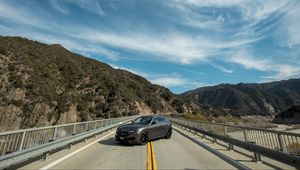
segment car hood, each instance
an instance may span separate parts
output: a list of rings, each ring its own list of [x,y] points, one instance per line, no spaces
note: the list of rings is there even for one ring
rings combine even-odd
[[[147,126],[149,125],[141,124],[125,124],[127,125],[123,125],[118,128],[118,131],[123,131],[136,130],[143,127]]]

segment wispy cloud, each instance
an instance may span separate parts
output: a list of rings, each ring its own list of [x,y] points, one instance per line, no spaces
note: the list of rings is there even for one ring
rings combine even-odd
[[[190,64],[194,61],[205,61],[209,58],[219,54],[220,54],[222,50],[230,48],[234,48],[244,46],[255,42],[261,38],[259,37],[247,39],[230,40],[224,41],[218,39],[203,37],[205,36],[193,36],[178,32],[170,32],[162,36],[149,35],[142,33],[129,33],[125,34],[119,33],[110,33],[104,32],[81,28],[80,30],[85,30],[80,33],[74,34],[77,38],[85,39],[87,41],[92,41],[92,42],[131,50],[146,53],[158,58],[155,59],[161,59],[174,62],[178,62],[184,64]]]
[[[279,80],[286,79],[290,78],[294,76],[300,76],[300,67],[296,65],[278,63],[268,59],[263,59],[259,57],[255,57],[248,51],[245,50],[238,52],[235,54],[230,58],[230,62],[232,62],[241,65],[246,68],[249,69],[254,69],[260,71],[270,72],[273,75],[269,76],[265,76],[261,77],[264,79],[271,80]]]
[[[225,68],[219,65],[211,63],[211,67],[212,65],[213,67],[218,69],[225,73],[226,73],[230,74],[234,72],[233,70]]]
[[[52,0],[46,3],[40,3],[36,1],[23,1],[12,0],[8,1],[0,1],[0,31],[5,35],[17,35],[27,37],[47,43],[59,43],[68,49],[87,56],[97,58],[98,56],[105,57],[113,63],[135,60],[135,62],[154,60],[158,62],[177,65],[176,71],[168,71],[162,75],[153,75],[148,71],[146,75],[140,71],[138,63],[130,69],[114,66],[115,68],[127,70],[145,77],[152,82],[170,87],[185,86],[191,87],[195,85],[206,84],[198,81],[194,78],[206,77],[208,74],[204,68],[213,67],[219,76],[221,70],[225,77],[235,75],[242,69],[255,74],[260,79],[276,80],[300,76],[299,69],[300,37],[298,33],[300,29],[299,19],[300,15],[300,3],[296,0],[192,0],[181,0],[158,2],[151,1],[140,4],[134,1],[113,3],[95,0]],[[180,72],[181,66],[189,71]],[[177,75],[167,74],[171,72],[179,72]],[[156,3],[151,6],[147,3]],[[195,76],[190,78],[185,75]]]
[[[149,77],[149,74],[145,73],[141,71],[139,71],[135,69],[124,67],[118,66],[114,64],[108,64],[115,69],[125,70],[138,75],[142,76],[146,78],[147,77]]]
[[[158,78],[151,80],[152,83],[157,84],[168,87],[179,86],[186,84],[186,80],[182,79],[178,77],[161,77],[159,78]]]
[[[60,12],[64,14],[69,14],[69,10],[68,7],[67,7],[64,5],[59,2],[61,2],[63,1],[58,2],[60,1],[56,0],[51,0],[48,2],[50,2],[53,8]]]
[[[175,87],[179,87],[181,86],[189,89],[194,88],[196,88],[204,86],[212,85],[212,84],[201,82],[185,78],[181,77],[183,76],[177,73],[163,74],[152,74],[146,73],[143,71],[131,68],[119,66],[114,64],[108,64],[111,66],[116,69],[118,69],[125,70],[138,75],[142,76],[151,82],[151,83],[156,84],[170,88]]]
[[[64,14],[69,14],[70,11],[68,7],[68,4],[74,4],[91,13],[92,13],[102,16],[100,15],[104,15],[105,13],[102,8],[99,1],[95,0],[52,0],[50,1],[53,8]]]
[[[300,28],[300,22],[298,22],[298,21],[300,17],[300,7],[290,11],[284,16],[284,21],[283,19],[281,26],[280,24],[280,29],[276,31],[276,36],[280,41],[280,45],[285,46],[291,48],[300,45],[300,36],[299,32]]]

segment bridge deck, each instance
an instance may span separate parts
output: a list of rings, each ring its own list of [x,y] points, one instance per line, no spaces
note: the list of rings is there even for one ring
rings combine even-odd
[[[44,167],[51,169],[147,169],[147,146],[127,146],[121,145],[114,141],[114,133],[111,133],[109,136],[93,144],[85,149],[71,156],[67,156],[84,146],[83,144],[78,144],[82,146],[77,146],[70,150],[62,151],[66,153],[58,153],[50,156],[50,159],[46,161],[40,160],[21,168],[28,169],[38,169]],[[193,142],[187,138],[174,131],[172,138],[167,140],[163,139],[153,141],[158,170],[159,169],[230,169],[234,169],[234,167],[224,161]],[[66,155],[68,158],[64,158]]]

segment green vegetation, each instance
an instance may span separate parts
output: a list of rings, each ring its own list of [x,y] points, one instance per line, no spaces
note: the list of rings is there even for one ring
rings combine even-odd
[[[137,114],[144,111],[134,103],[144,104],[154,113],[172,112],[185,113],[190,106],[180,98],[172,93],[167,89],[157,85],[153,85],[145,79],[127,71],[114,69],[108,65],[70,52],[59,45],[46,45],[38,42],[16,37],[0,37],[0,53],[3,55],[11,54],[8,61],[4,63],[7,67],[2,75],[8,74],[8,82],[6,85],[7,91],[0,91],[1,106],[6,107],[11,103],[22,110],[20,127],[32,127],[37,125],[39,121],[48,121],[52,124],[58,123],[62,114],[70,110],[71,106],[76,108],[77,121],[82,121],[103,118]],[[25,99],[20,101],[16,100],[7,99],[7,92],[12,91],[18,87],[25,92]],[[49,105],[50,110],[38,110],[39,114],[32,113],[37,103]]]
[[[299,104],[300,98],[300,79],[292,79],[288,80],[259,84],[251,83],[247,84],[241,83],[236,85],[226,84],[222,84],[214,86],[204,87],[193,90],[182,94],[181,96],[187,101],[195,103],[200,107],[202,106],[206,106],[214,108],[214,113],[220,115],[224,115],[229,114],[237,116],[254,115],[263,115],[261,116],[272,115],[281,112],[290,107],[296,104]]]

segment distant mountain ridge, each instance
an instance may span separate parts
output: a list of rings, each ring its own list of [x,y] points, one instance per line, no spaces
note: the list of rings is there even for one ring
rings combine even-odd
[[[181,96],[187,101],[193,102],[199,105],[203,105],[207,107],[210,107],[221,110],[225,110],[229,112],[234,115],[269,115],[276,114],[292,106],[300,103],[300,79],[292,79],[286,80],[259,84],[253,83],[246,84],[242,83],[234,85],[228,84],[222,84],[214,86],[200,88],[183,93]]]
[[[152,84],[144,78],[124,70],[113,69],[111,66],[92,59],[86,58],[67,50],[58,44],[48,45],[23,38],[17,37],[0,37],[0,130],[6,130],[49,125],[104,118],[139,114],[146,113],[180,113],[191,112],[198,107],[190,105],[166,88]]]

